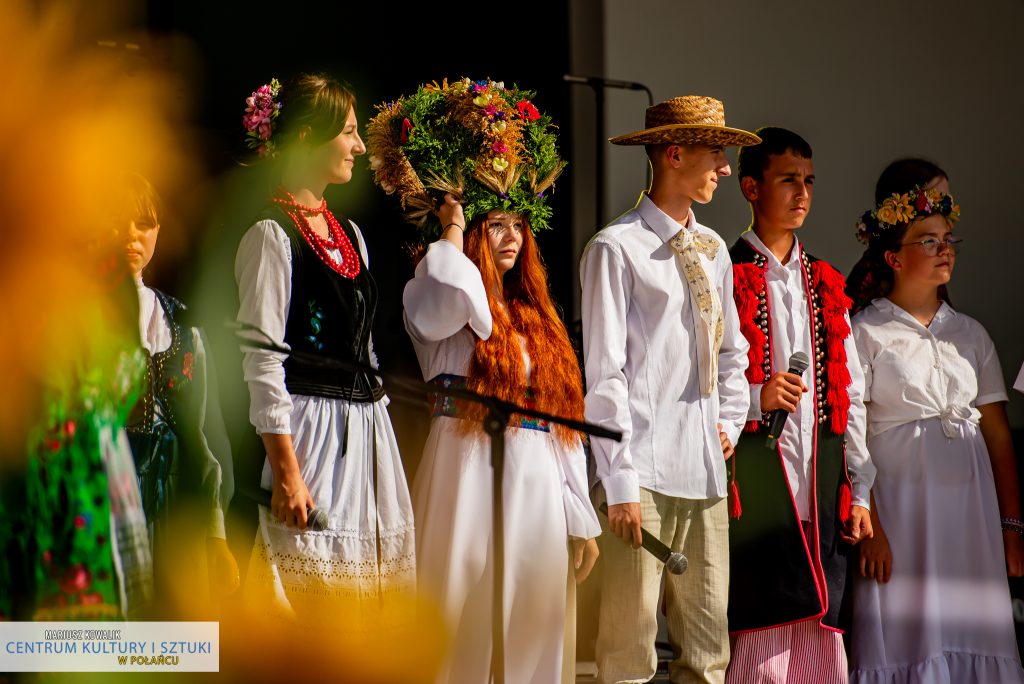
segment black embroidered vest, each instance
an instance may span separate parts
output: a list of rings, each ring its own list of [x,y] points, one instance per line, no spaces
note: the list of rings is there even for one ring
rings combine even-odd
[[[343,277],[324,263],[308,243],[288,216],[277,207],[266,210],[264,217],[276,220],[291,240],[291,296],[284,340],[293,352],[284,363],[286,387],[290,393],[371,403],[383,397],[383,389],[376,375],[338,366],[333,362],[352,363],[370,367],[369,340],[377,303],[377,286],[361,256],[355,231],[346,219],[339,217],[339,222],[346,236],[351,242],[361,265],[359,273],[352,279]]]
[[[151,354],[146,351],[147,363],[145,389],[131,412],[126,427],[139,481],[144,513],[151,526],[160,523],[169,506],[180,490],[192,495],[197,486],[196,474],[182,464],[191,462],[191,455],[201,449],[198,414],[205,390],[202,382],[194,382],[195,347],[191,329],[180,324],[178,319],[185,308],[180,301],[158,290],[153,290],[171,328],[171,344],[167,350]],[[190,481],[181,483],[183,477]]]

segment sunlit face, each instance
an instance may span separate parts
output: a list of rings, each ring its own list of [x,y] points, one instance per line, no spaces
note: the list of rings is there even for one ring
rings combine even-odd
[[[515,265],[523,244],[523,233],[525,227],[520,215],[497,211],[490,211],[487,216],[485,226],[486,234],[493,261],[500,276],[502,276]]]
[[[139,276],[150,262],[154,254],[160,227],[154,215],[142,215],[128,221],[124,244],[126,259],[130,269],[135,276]]]
[[[666,153],[673,159],[673,167],[677,170],[675,175],[679,190],[693,201],[702,204],[709,202],[718,186],[719,177],[732,175],[728,160],[723,147],[711,147],[703,145],[693,145],[687,146],[671,145]]]
[[[366,152],[365,146],[358,132],[357,121],[354,108],[349,113],[343,130],[333,139],[316,148],[312,153],[312,162],[323,169],[328,182],[332,184],[343,184],[351,180],[356,157]]]
[[[887,261],[896,275],[897,280],[927,285],[939,286],[949,282],[955,265],[956,255],[948,245],[940,244],[936,256],[929,256],[921,242],[930,239],[944,242],[953,235],[952,229],[942,215],[934,214],[923,219],[916,221],[908,228],[899,251],[886,253]]]
[[[752,177],[744,177],[741,181],[744,196],[751,202],[758,224],[767,228],[794,230],[802,225],[811,207],[815,177],[812,160],[797,155],[788,150],[782,154],[770,155],[761,180],[757,180]]]

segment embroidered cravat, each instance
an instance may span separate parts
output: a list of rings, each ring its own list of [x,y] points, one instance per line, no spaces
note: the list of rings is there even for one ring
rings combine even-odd
[[[717,386],[718,364],[718,354],[724,335],[724,318],[720,299],[716,290],[710,282],[702,265],[698,253],[704,254],[708,259],[715,259],[720,244],[711,236],[688,230],[684,228],[671,238],[669,243],[677,253],[694,305],[699,309],[702,330],[696,336],[698,347],[701,392],[705,396],[710,395]]]

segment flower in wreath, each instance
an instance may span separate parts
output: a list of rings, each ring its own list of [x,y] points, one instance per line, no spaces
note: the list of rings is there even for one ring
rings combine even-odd
[[[463,205],[467,222],[496,209],[524,215],[534,232],[550,227],[551,209],[546,203],[565,164],[559,156],[556,134],[550,118],[534,105],[535,93],[499,81],[462,79],[454,81],[430,82],[413,93],[377,106],[378,113],[367,125],[367,146],[375,183],[387,193],[396,195],[406,219],[421,229],[420,236],[424,244],[440,236],[441,228],[435,213],[440,197],[451,192]]]
[[[527,121],[535,121],[540,118],[540,112],[531,102],[524,100],[520,100],[516,106],[520,116]]]
[[[246,99],[246,107],[242,122],[246,130],[246,142],[249,148],[256,150],[260,157],[272,156],[274,152],[274,142],[271,138],[274,132],[275,124],[282,106],[279,100],[281,85],[277,79],[273,78],[270,83],[261,86]]]
[[[925,188],[918,186],[908,192],[900,194],[896,193],[884,199],[878,207],[861,215],[856,224],[857,238],[867,245],[873,237],[877,237],[883,232],[897,225],[908,224],[931,215],[942,215],[950,227],[960,219],[960,207],[951,196],[935,188]]]
[[[914,215],[914,211],[910,203],[910,198],[908,194],[894,194],[884,200],[876,215],[877,219],[881,222],[890,225],[909,222]]]

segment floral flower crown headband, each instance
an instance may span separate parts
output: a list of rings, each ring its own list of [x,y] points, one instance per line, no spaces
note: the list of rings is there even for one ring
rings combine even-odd
[[[259,157],[274,156],[275,152],[275,144],[272,138],[275,127],[275,123],[282,107],[279,99],[282,88],[277,78],[272,78],[270,83],[261,86],[246,99],[246,109],[242,121],[246,131],[246,143],[250,149],[255,149]]]
[[[906,193],[895,193],[888,197],[877,207],[861,215],[856,224],[858,240],[867,245],[871,239],[879,237],[882,233],[899,224],[908,224],[918,219],[935,214],[943,215],[950,226],[960,219],[960,206],[954,202],[952,196],[934,188],[917,187]]]
[[[557,140],[550,117],[541,113],[531,101],[536,94],[489,80],[475,81],[466,78],[449,84],[447,80],[421,86],[415,93],[378,106],[378,113],[367,125],[367,146],[375,183],[389,194],[397,194],[406,219],[421,229],[421,239],[426,242],[440,236],[441,228],[435,213],[439,194],[450,192],[463,203],[467,222],[496,209],[524,215],[534,233],[550,227],[551,209],[545,202],[566,163],[558,157]]]

